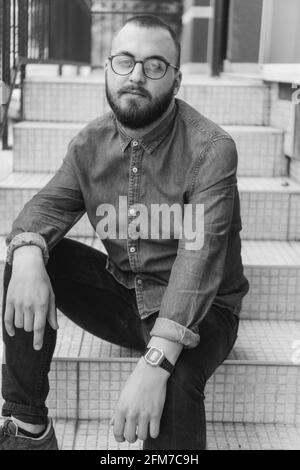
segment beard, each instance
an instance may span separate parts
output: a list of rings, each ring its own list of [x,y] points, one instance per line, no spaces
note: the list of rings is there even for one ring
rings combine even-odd
[[[174,96],[175,81],[169,90],[162,95],[154,99],[148,91],[139,86],[129,86],[121,88],[117,93],[113,95],[110,90],[106,79],[106,97],[108,102],[118,121],[125,127],[132,129],[141,129],[151,124],[160,118],[167,110]],[[122,96],[131,91],[136,93],[135,97],[131,96],[126,105],[121,106],[120,99]]]

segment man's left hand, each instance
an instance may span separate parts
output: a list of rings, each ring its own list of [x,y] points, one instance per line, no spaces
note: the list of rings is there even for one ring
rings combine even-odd
[[[126,439],[129,443],[133,443],[138,439],[144,440],[150,437],[155,438],[159,436],[160,422],[166,396],[166,391],[167,381],[170,375],[169,373],[160,367],[155,367],[148,365],[142,357],[138,362],[137,366],[127,381],[121,393],[111,424],[114,425],[113,430],[116,441],[122,442]]]

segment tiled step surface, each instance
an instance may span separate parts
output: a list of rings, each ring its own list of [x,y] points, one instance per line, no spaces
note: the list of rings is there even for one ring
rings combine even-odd
[[[300,424],[300,322],[281,322],[247,321],[240,322],[239,336],[232,352],[228,358],[208,381],[205,392],[206,397],[205,401],[207,420],[214,422],[239,423]],[[59,321],[60,326],[56,350],[50,373],[50,391],[48,403],[51,415],[56,418],[99,420],[105,420],[110,418],[114,410],[123,385],[134,368],[140,354],[136,351],[110,344],[85,332],[61,315]]]
[[[300,184],[288,178],[246,178],[239,177],[238,184],[240,193],[241,207],[241,213],[243,229],[240,236],[245,240],[300,240]]]
[[[300,431],[299,426],[282,424],[229,423],[215,422],[207,422],[207,450],[300,450]],[[142,441],[138,440],[131,445],[127,442],[117,443],[113,435],[113,430],[109,423],[109,420],[87,420],[55,419],[53,424],[55,428],[58,444],[60,450],[99,450],[137,451],[142,450]],[[4,422],[0,418],[0,423]]]
[[[66,152],[69,141],[84,127],[85,123],[62,123],[25,121],[14,126],[14,171],[27,172],[53,172],[57,170]],[[276,128],[259,126],[223,126],[226,131],[230,133],[236,142],[239,156],[238,175],[243,176],[286,176],[286,164],[283,154],[283,133]]]
[[[40,122],[24,121],[14,126],[14,155],[13,168],[15,172],[36,172],[34,173],[44,172],[49,173],[54,172],[59,168],[66,153],[68,144],[71,140],[85,125],[85,123],[66,123]]]
[[[296,159],[291,159],[290,164],[290,174],[291,178],[300,183],[300,160]]]
[[[242,246],[242,256],[245,274],[250,284],[250,290],[243,300],[243,304],[240,318],[254,320],[300,320],[300,242],[243,241]],[[4,237],[0,237],[0,298],[2,295],[2,281],[5,258],[6,258],[6,247]],[[78,237],[77,240],[87,244],[95,248],[105,252],[102,242],[97,238]]]
[[[298,426],[279,424],[225,423],[207,422],[207,444],[208,450],[300,450],[300,430]],[[59,447],[64,450],[141,450],[142,448],[142,441],[138,440],[133,444],[126,442],[120,444],[115,441],[112,428],[109,424],[109,420],[103,421],[91,421],[83,420],[77,421],[61,419],[54,421]]]
[[[104,80],[95,76],[93,77],[79,78],[30,78],[25,81],[24,94],[24,111],[26,120],[37,121],[78,122],[87,122],[104,113],[109,109],[106,101]],[[269,101],[268,88],[264,85],[256,82],[206,78],[185,76],[183,80],[179,97],[188,102],[203,114],[218,123],[240,125],[268,125],[268,105]]]
[[[300,184],[288,178],[261,178],[239,177],[238,181],[241,203],[241,212],[243,227],[241,234],[242,239],[247,240],[300,240]],[[52,173],[18,173],[11,174],[0,182],[0,235],[6,235],[10,230],[12,222],[25,203],[41,188],[51,179]],[[90,236],[94,233],[89,223],[85,223],[87,219],[85,215],[72,230],[72,236]]]
[[[206,389],[206,413],[209,421],[300,424],[300,377],[299,364],[300,322],[282,322],[250,321],[242,320],[240,327],[238,340],[230,356],[209,380]],[[110,344],[83,331],[61,316],[58,342],[50,375],[50,392],[48,405],[54,417],[89,419],[108,419],[116,405],[122,386],[133,369],[140,354],[135,351]]]
[[[242,246],[242,256],[245,273],[250,285],[250,290],[243,300],[243,305],[241,313],[241,317],[246,319],[277,320],[300,320],[300,242],[256,241],[243,241]]]
[[[243,300],[243,305],[241,313],[241,317],[245,319],[260,320],[300,320],[300,242],[294,242],[244,241],[242,244],[242,257],[244,266],[245,274],[249,281],[250,285],[250,289],[247,295]],[[0,295],[2,291],[2,276],[6,254],[6,247],[4,237],[0,237]],[[101,250],[105,251],[102,242],[97,238],[78,237],[77,240]]]

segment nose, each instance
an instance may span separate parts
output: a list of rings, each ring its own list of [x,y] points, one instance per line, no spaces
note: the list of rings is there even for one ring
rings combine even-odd
[[[140,83],[145,83],[146,79],[146,78],[143,72],[143,68],[142,63],[136,63],[134,68],[130,75],[130,80],[131,82]]]

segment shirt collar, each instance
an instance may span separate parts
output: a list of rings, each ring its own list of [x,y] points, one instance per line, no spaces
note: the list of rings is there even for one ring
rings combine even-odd
[[[145,150],[150,154],[155,150],[162,141],[169,133],[173,127],[174,122],[177,112],[177,106],[176,101],[171,111],[167,114],[163,120],[158,122],[157,126],[156,126],[148,133],[139,138],[133,138],[128,135],[125,131],[120,123],[115,118],[117,128],[119,135],[121,149],[123,153],[131,143],[134,140],[138,141]]]

